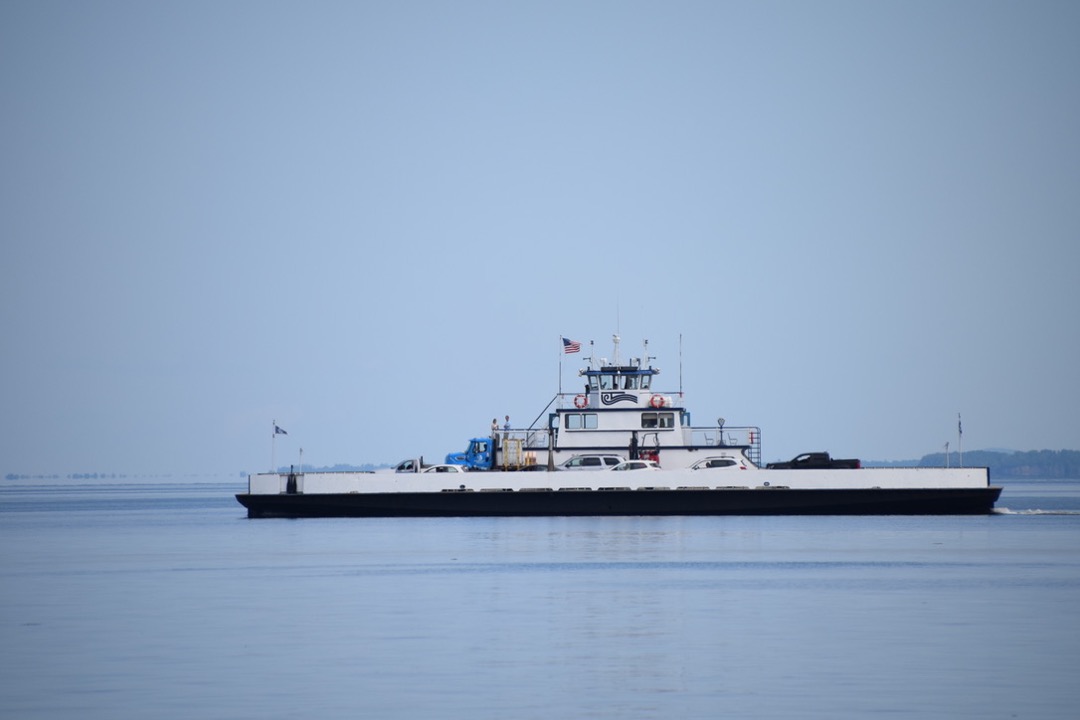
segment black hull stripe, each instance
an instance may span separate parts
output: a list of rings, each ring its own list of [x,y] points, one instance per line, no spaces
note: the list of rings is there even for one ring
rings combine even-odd
[[[237,494],[237,500],[248,509],[248,517],[452,517],[475,516],[619,516],[774,515],[943,515],[990,514],[1001,492],[1001,487],[978,488],[854,489],[790,489],[642,490],[518,492],[362,493],[334,494]]]

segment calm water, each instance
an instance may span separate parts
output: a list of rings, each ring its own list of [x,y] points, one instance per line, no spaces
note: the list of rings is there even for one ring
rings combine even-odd
[[[232,497],[245,483],[231,479],[218,482],[63,485],[6,481],[0,488],[0,717],[5,718],[701,718],[734,717],[863,718],[1067,718],[1080,710],[1080,483],[1033,482],[1008,484],[999,506],[1010,512],[981,517],[377,519],[249,520]]]

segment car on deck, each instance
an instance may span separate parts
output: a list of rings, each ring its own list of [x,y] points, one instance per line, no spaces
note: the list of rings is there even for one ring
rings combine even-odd
[[[727,470],[725,469],[743,470],[748,469],[749,465],[745,459],[741,457],[733,455],[721,455],[704,458],[694,463],[691,467],[692,470]]]
[[[610,468],[611,471],[623,471],[646,470],[659,470],[661,469],[657,462],[649,460],[629,460],[620,463]]]
[[[561,464],[558,469],[562,470],[581,471],[595,471],[609,469],[614,467],[623,462],[624,458],[618,455],[610,454],[584,454],[573,456]]]

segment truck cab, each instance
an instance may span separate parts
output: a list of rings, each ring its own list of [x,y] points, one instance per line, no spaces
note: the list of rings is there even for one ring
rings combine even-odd
[[[494,457],[493,438],[474,438],[470,440],[468,448],[462,453],[449,453],[444,460],[448,464],[462,465],[469,468],[487,470],[492,468]]]

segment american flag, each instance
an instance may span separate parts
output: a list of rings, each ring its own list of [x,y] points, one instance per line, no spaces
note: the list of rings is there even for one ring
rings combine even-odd
[[[582,345],[578,342],[565,338],[562,339],[564,354],[579,353]]]

